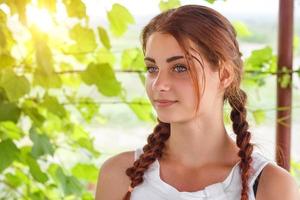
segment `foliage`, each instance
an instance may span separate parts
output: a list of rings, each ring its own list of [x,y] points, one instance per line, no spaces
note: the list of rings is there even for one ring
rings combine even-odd
[[[94,147],[94,139],[85,129],[92,121],[100,115],[101,102],[97,102],[92,97],[79,94],[79,88],[84,85],[88,87],[95,87],[100,95],[104,97],[119,99],[121,103],[126,103],[139,120],[149,122],[156,121],[149,103],[145,98],[138,97],[128,100],[122,82],[118,80],[116,75],[117,71],[116,54],[112,51],[113,47],[111,37],[122,38],[130,25],[134,24],[135,20],[129,11],[122,5],[115,2],[106,14],[109,25],[109,29],[103,25],[96,27],[90,27],[85,3],[81,0],[64,0],[60,2],[53,0],[22,1],[2,0],[0,4],[0,132],[0,199],[93,199],[93,194],[88,188],[88,184],[95,184],[99,168],[91,161],[100,156],[101,152]],[[276,57],[269,46],[252,52],[251,56],[245,60],[245,69],[251,71],[245,78],[244,85],[263,87],[265,78],[275,69]],[[142,83],[144,82],[144,70],[143,53],[139,47],[128,47],[122,51],[120,61],[121,71],[137,72]],[[89,162],[78,162],[69,166],[64,164],[59,157],[61,149],[88,158]],[[42,17],[46,13],[50,14],[52,22],[47,25],[52,29],[43,30],[43,24],[39,24],[38,19],[30,19],[27,10],[31,7],[42,10],[38,14]],[[181,5],[180,1],[176,0],[160,1],[159,8],[164,10]],[[253,110],[253,115],[257,123],[264,122],[265,116],[263,109]],[[237,24],[239,34],[249,34],[247,27],[240,23]],[[59,6],[64,7],[63,11],[67,17],[62,20],[57,15]],[[283,79],[283,87],[289,83],[290,76]],[[79,116],[72,116],[76,110]],[[211,3],[215,2],[206,0]]]
[[[300,190],[300,162],[297,162],[293,160],[291,162],[291,174],[294,178],[295,177],[296,180],[299,188]]]
[[[103,26],[90,27],[85,4],[82,0],[73,1],[63,0],[60,4],[57,0],[45,1],[41,0],[33,2],[29,1],[0,1],[4,9],[0,9],[1,26],[0,33],[0,55],[1,59],[0,80],[0,174],[1,199],[93,199],[93,194],[87,188],[88,184],[95,184],[98,176],[99,167],[94,165],[92,161],[85,163],[79,161],[71,166],[67,166],[61,162],[59,154],[60,150],[65,150],[75,153],[81,152],[82,156],[95,159],[102,154],[95,149],[92,138],[85,128],[99,113],[100,105],[88,96],[80,96],[77,89],[82,85],[95,86],[101,95],[109,97],[116,97],[125,100],[124,91],[121,82],[117,80],[114,70],[115,56],[111,51],[110,34],[120,38],[125,33],[129,25],[134,23],[134,19],[129,11],[122,5],[115,3],[107,13],[107,17],[110,24],[109,30]],[[38,21],[34,23],[28,17],[26,11],[30,6],[37,8],[51,16],[54,24],[51,30],[45,31],[40,27]],[[142,56],[140,52],[136,54],[127,49],[124,53],[124,66],[128,68],[133,62],[135,56]],[[67,16],[64,22],[57,16],[58,6],[63,6]],[[80,115],[77,119],[70,115],[76,109]],[[18,20],[13,26],[8,26],[15,16]],[[13,33],[20,28],[24,37]],[[144,69],[140,61],[136,69]],[[63,23],[69,23],[68,27]],[[131,108],[136,112],[137,108]]]

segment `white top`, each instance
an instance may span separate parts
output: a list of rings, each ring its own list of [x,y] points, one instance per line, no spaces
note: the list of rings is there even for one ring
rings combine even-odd
[[[209,185],[202,190],[197,191],[193,192],[180,192],[174,187],[165,182],[160,178],[159,171],[160,166],[157,158],[149,167],[144,173],[143,182],[135,187],[134,188],[131,194],[131,200],[196,200],[240,200],[241,190],[242,189],[240,168],[238,161],[232,169],[226,179],[222,182],[220,182]],[[249,179],[249,190],[248,192],[249,200],[255,200],[253,189],[253,185],[256,178],[264,167],[269,163],[277,165],[276,162],[270,160],[266,158],[258,152],[253,152],[252,156],[253,160],[252,165],[254,169],[254,173]],[[134,161],[140,156],[143,151],[142,148],[136,148]]]

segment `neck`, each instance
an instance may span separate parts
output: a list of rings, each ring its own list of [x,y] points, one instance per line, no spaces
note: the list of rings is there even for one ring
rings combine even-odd
[[[179,164],[185,166],[190,167],[201,166],[205,165],[209,163],[214,163],[222,161],[226,158],[230,159],[237,156],[238,148],[235,143],[230,137],[227,133],[223,121],[223,113],[214,116],[206,117],[201,117],[195,118],[191,121],[171,123],[170,126],[170,137],[166,142],[166,146],[164,152],[164,160],[174,161]]]

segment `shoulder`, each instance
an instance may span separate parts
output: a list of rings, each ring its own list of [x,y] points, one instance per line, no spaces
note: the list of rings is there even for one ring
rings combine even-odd
[[[134,161],[134,151],[126,151],[111,157],[104,162],[101,167],[99,173],[96,192],[96,200],[114,200],[121,199],[126,194],[130,181],[129,177],[125,174],[126,169],[132,166]]]
[[[101,167],[101,169],[103,169],[109,167],[117,168],[131,165],[134,161],[134,151],[125,151],[111,157],[106,160]]]
[[[260,200],[270,199],[275,200],[287,199],[290,200],[299,200],[300,196],[299,189],[294,178],[290,175],[288,171],[281,167],[270,163],[265,166],[262,172],[258,187],[257,195],[257,199]]]

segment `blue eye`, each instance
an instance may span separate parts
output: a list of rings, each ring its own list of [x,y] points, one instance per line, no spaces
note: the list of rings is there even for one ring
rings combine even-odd
[[[179,73],[187,71],[187,67],[183,66],[185,65],[180,64],[176,64],[173,68],[175,71],[175,69],[179,69],[179,72]],[[178,73],[178,70],[176,70],[177,71]]]
[[[147,66],[146,69],[147,72],[151,73],[155,72],[152,70],[158,67]]]
[[[188,68],[181,64],[176,64],[173,68],[172,66],[172,70],[176,71],[176,72],[180,73],[184,72],[188,70]],[[157,71],[159,68],[155,66],[146,66],[146,72],[153,73],[157,72]]]

